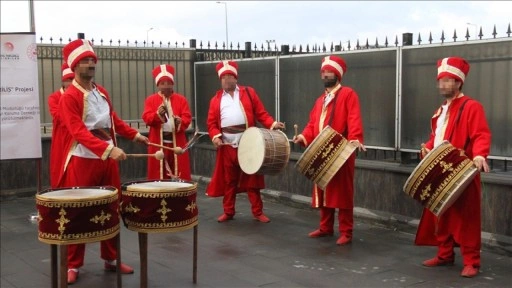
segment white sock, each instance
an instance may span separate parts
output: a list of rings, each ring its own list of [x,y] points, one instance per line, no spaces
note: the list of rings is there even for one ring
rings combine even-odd
[[[116,260],[105,260],[105,263],[112,265],[116,265]]]
[[[78,269],[76,268],[70,268],[69,267],[68,272],[71,271],[78,272]]]

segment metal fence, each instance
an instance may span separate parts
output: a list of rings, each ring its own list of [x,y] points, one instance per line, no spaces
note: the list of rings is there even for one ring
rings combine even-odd
[[[343,80],[344,85],[354,88],[360,98],[365,129],[365,142],[371,150],[358,156],[376,159],[387,159],[404,161],[414,158],[420,144],[427,137],[429,129],[429,118],[441,102],[435,86],[436,60],[451,55],[463,56],[470,61],[471,69],[463,90],[468,95],[479,100],[485,108],[493,134],[491,156],[491,162],[496,169],[507,171],[512,156],[512,99],[512,47],[510,23],[505,33],[498,33],[496,27],[485,38],[480,27],[479,40],[472,40],[468,29],[463,37],[458,38],[456,30],[449,38],[442,32],[439,41],[434,40],[431,33],[426,41],[420,34],[414,42],[412,33],[403,34],[401,47],[397,35],[392,43],[387,38],[382,42],[360,44],[360,40],[335,43],[300,46],[271,43],[259,44],[248,42],[229,45],[191,40],[188,47],[183,43],[169,41],[165,43],[91,39],[99,58],[95,80],[109,91],[115,109],[121,117],[137,127],[141,127],[141,116],[145,98],[156,91],[151,72],[155,66],[165,63],[172,64],[176,69],[175,91],[186,96],[194,113],[195,122],[202,132],[206,130],[205,123],[209,101],[220,85],[214,69],[218,60],[235,59],[240,62],[240,84],[255,87],[267,108],[278,119],[287,123],[289,128],[296,123],[301,127],[305,126],[313,101],[324,91],[319,78],[320,58],[333,53],[340,55],[347,61],[348,71]],[[43,43],[45,39],[39,38],[38,51],[39,86],[42,128],[47,131],[51,126],[51,118],[47,105],[47,97],[60,87],[60,69],[62,62],[62,49],[66,40],[49,38],[49,43]]]
[[[493,136],[490,158],[494,160],[494,168],[498,170],[507,170],[507,162],[512,160],[512,85],[512,39],[505,38],[470,42],[450,43],[363,50],[301,55],[277,56],[260,59],[239,59],[239,84],[252,86],[257,90],[268,111],[281,121],[288,123],[288,128],[297,123],[301,128],[307,123],[309,112],[315,100],[323,91],[319,75],[321,59],[324,55],[334,54],[342,56],[347,63],[348,70],[343,79],[343,84],[353,88],[359,94],[365,131],[365,144],[373,149],[395,151],[406,153],[417,153],[422,142],[426,141],[430,128],[430,118],[442,101],[436,89],[437,59],[456,55],[466,58],[470,63],[471,69],[463,89],[464,93],[478,100],[483,104]],[[214,67],[216,62],[208,61],[195,63],[196,79],[196,108],[195,113],[200,130],[205,130],[208,102],[218,88],[218,81]],[[286,133],[291,138],[293,132],[290,128]]]

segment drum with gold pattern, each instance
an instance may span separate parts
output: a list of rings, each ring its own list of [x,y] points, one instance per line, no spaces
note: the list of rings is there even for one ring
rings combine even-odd
[[[197,183],[168,180],[148,180],[126,183],[122,185],[121,216],[127,228],[133,231],[148,233],[159,232],[173,232],[185,230],[193,227],[198,224],[198,208],[196,203]]]
[[[61,245],[87,243],[100,241],[112,238],[119,233],[119,198],[117,189],[113,187],[78,187],[54,189],[49,189],[36,194],[36,203],[38,214],[38,237],[40,241],[49,244],[63,244]]]
[[[300,157],[296,164],[296,168],[309,179],[311,180],[322,189],[326,187],[332,178],[338,171],[352,154],[357,147],[351,143],[339,133],[329,126],[326,126],[308,147]]]
[[[429,152],[414,170],[406,182],[403,188],[404,192],[421,203],[425,207],[438,217],[443,213],[454,203],[477,174],[478,170],[471,159],[466,156],[464,151],[455,147],[445,140],[444,142]]]

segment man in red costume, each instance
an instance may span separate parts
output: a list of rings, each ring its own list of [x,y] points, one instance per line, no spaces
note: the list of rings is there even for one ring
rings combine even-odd
[[[58,163],[51,163],[59,166],[59,174],[55,175],[59,187],[113,186],[117,188],[121,197],[121,193],[119,169],[117,161],[126,159],[126,155],[122,149],[116,147],[115,133],[139,143],[149,143],[147,137],[143,136],[120,119],[113,110],[110,99],[106,90],[92,81],[94,76],[97,59],[90,42],[82,39],[78,39],[67,44],[63,49],[64,60],[75,75],[74,79],[61,98],[59,106],[60,116],[65,129],[59,129],[59,133],[62,133],[62,146],[57,149],[65,154]],[[83,265],[85,249],[85,244],[68,245],[68,283],[74,283],[77,279],[79,273],[78,268]],[[101,258],[105,260],[104,266],[106,271],[116,271],[115,260],[117,256],[116,237],[101,242]],[[120,263],[121,274],[133,273],[133,269],[127,265]]]
[[[223,206],[224,212],[217,220],[223,222],[233,219],[235,212],[236,193],[246,191],[251,205],[252,214],[256,220],[267,224],[270,220],[263,212],[263,205],[260,193],[260,189],[264,188],[264,177],[260,175],[247,175],[241,169],[238,162],[237,147],[242,134],[247,128],[255,126],[257,121],[269,129],[284,129],[284,123],[275,121],[268,113],[253,87],[237,85],[238,73],[238,64],[233,61],[222,61],[215,67],[220,80],[222,89],[217,91],[210,102],[207,123],[208,132],[213,144],[217,149],[216,164],[211,181],[207,188],[206,195],[213,197],[223,196]]]
[[[464,150],[466,155],[473,161],[477,168],[486,172],[490,170],[486,160],[490,152],[491,134],[486,119],[483,107],[480,103],[461,93],[462,87],[470,67],[466,60],[458,57],[449,57],[437,61],[438,73],[437,78],[439,91],[446,101],[435,113],[431,121],[432,130],[428,142],[422,145],[421,152],[422,157],[444,140],[448,140],[454,147]],[[417,233],[415,243],[419,245],[429,245],[438,246],[437,256],[423,262],[424,266],[431,267],[454,264],[454,246],[458,244],[462,253],[464,267],[461,273],[462,277],[473,277],[478,275],[480,264],[481,230],[481,184],[479,173],[452,206],[445,211],[440,217],[436,217],[430,210],[424,209]]]
[[[192,120],[192,116],[187,100],[183,95],[173,92],[174,80],[174,67],[169,64],[156,66],[152,73],[159,91],[147,97],[142,117],[145,123],[150,126],[149,133],[149,138],[150,142],[173,148],[186,146],[187,141],[185,132]],[[185,180],[191,181],[190,161],[188,152],[178,155],[169,150],[160,148],[153,146],[148,146],[148,153],[153,154],[159,150],[163,150],[165,157],[162,161],[152,157],[148,159],[148,172],[147,176],[149,180],[166,179],[171,178],[171,173],[175,177]],[[166,167],[169,167],[172,171],[167,171]]]
[[[57,182],[57,178],[55,176],[59,174],[59,168],[56,164],[52,165],[52,163],[57,163],[61,161],[57,157],[63,157],[64,154],[59,150],[63,145],[59,142],[66,141],[58,138],[64,134],[58,132],[60,128],[61,130],[62,125],[58,111],[59,111],[59,102],[62,95],[67,88],[71,83],[75,76],[73,71],[68,67],[67,63],[64,63],[61,68],[62,74],[62,85],[59,90],[56,91],[49,96],[48,101],[49,111],[52,117],[52,139],[50,151],[50,184],[51,188],[56,188],[58,183]]]
[[[320,74],[326,90],[316,101],[310,113],[310,119],[301,134],[294,137],[294,143],[300,143],[305,146],[309,145],[321,132],[328,125],[342,135],[361,150],[366,150],[363,144],[363,129],[358,96],[356,92],[349,87],[341,85],[342,76],[347,72],[346,64],[343,59],[337,56],[327,56],[322,59]],[[336,245],[345,245],[351,243],[353,227],[353,202],[354,184],[355,154],[352,154],[328,184],[325,190],[321,190],[317,185],[314,186],[312,198],[312,207],[320,209],[320,228],[308,234],[312,238],[330,236],[334,235],[335,209],[338,208],[338,219],[340,236],[337,241]]]

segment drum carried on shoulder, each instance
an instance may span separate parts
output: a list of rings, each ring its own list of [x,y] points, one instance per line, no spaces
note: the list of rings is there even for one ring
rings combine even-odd
[[[445,140],[444,142],[429,152],[414,170],[403,186],[403,191],[411,197],[416,200],[438,217],[444,213],[458,198],[475,177],[478,171],[472,160],[465,155],[464,151],[455,147]]]
[[[251,127],[244,131],[240,139],[237,153],[239,164],[243,172],[247,174],[274,175],[282,171],[286,166],[289,160],[290,152],[290,146],[288,138],[282,131],[265,129],[256,127]]]
[[[322,189],[325,189],[333,177],[349,158],[356,149],[358,147],[351,143],[339,133],[329,126],[326,126],[308,147],[300,157],[296,164],[296,168],[304,175],[311,180]]]

